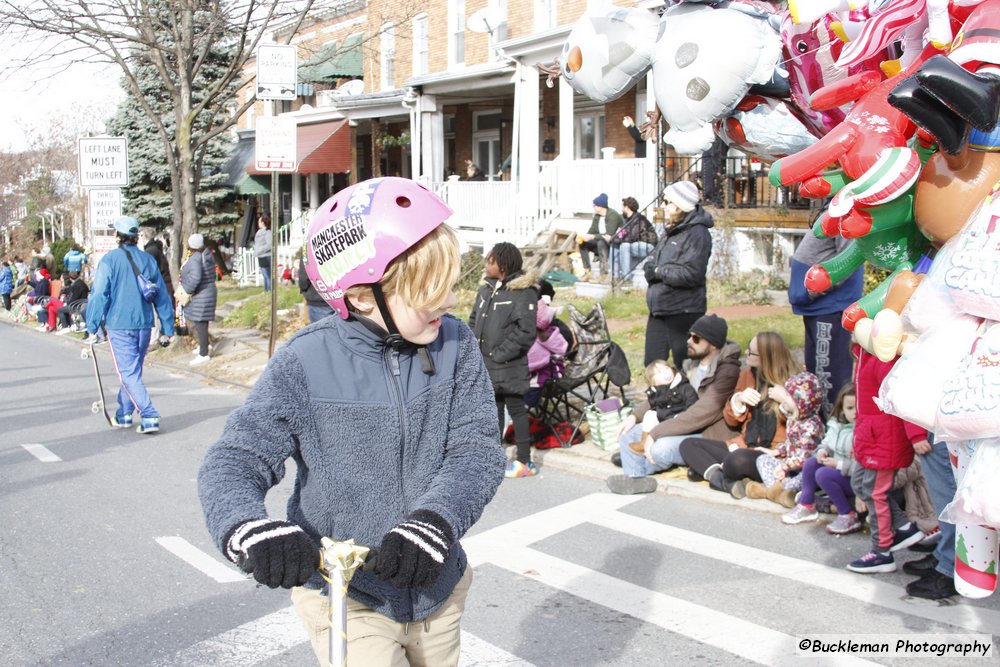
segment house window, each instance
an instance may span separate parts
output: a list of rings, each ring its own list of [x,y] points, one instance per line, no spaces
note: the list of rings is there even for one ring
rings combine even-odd
[[[464,50],[465,46],[465,0],[448,0],[448,27],[449,39],[448,50],[449,66],[463,65],[465,58]]]
[[[473,155],[472,159],[488,176],[489,180],[493,180],[498,167],[504,158],[501,147],[501,136],[500,132],[502,115],[499,109],[473,113]]]
[[[389,90],[394,88],[394,70],[395,48],[395,27],[391,24],[387,23],[382,26],[380,38],[380,80],[381,90]]]
[[[576,144],[575,155],[577,159],[593,159],[601,157],[600,149],[604,146],[605,126],[605,118],[603,113],[594,112],[576,114],[575,120],[576,124],[575,140]]]
[[[429,46],[428,15],[424,13],[417,16],[413,19],[413,56],[412,54],[413,67],[412,74],[415,76],[427,74],[429,71]]]
[[[536,32],[547,30],[556,27],[557,11],[557,5],[555,0],[535,0],[534,13],[534,28]]]

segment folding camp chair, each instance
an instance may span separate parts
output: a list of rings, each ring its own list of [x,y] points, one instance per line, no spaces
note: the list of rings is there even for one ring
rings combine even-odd
[[[578,435],[587,406],[611,395],[612,386],[617,387],[623,404],[627,403],[624,388],[632,380],[627,361],[621,348],[611,340],[604,311],[598,303],[589,314],[584,315],[571,305],[566,306],[570,319],[569,326],[576,340],[577,345],[574,357],[565,359],[565,371],[561,377],[549,379],[541,388],[538,402],[530,411],[541,422],[549,426],[562,447],[569,447]],[[560,423],[573,424],[568,439],[558,427]]]

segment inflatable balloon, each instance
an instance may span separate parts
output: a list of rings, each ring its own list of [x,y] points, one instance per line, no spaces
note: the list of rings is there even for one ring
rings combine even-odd
[[[575,23],[563,47],[561,59],[561,73],[572,87],[592,100],[603,103],[617,99],[633,87],[651,66],[657,37],[658,20],[655,14],[641,9],[607,7],[588,11]]]
[[[954,577],[956,590],[965,597],[976,598],[988,597],[996,590],[998,554],[1000,547],[997,530],[993,527],[963,521],[960,509],[961,501],[957,498],[945,510],[941,517],[945,520],[954,523],[956,528],[955,569]],[[1000,443],[994,440],[984,444],[964,442],[947,443],[957,485],[961,488],[969,472],[970,462],[977,447],[982,446],[1000,448]]]
[[[847,36],[843,31],[844,23],[835,14],[827,14],[810,23],[798,24],[788,15],[782,23],[780,32],[783,45],[784,64],[789,74],[790,92],[790,111],[817,137],[823,136],[845,119],[850,103],[837,107],[820,111],[812,108],[809,99],[813,92],[848,77],[866,71],[879,72],[879,63],[889,57],[887,52],[881,52],[869,60],[850,68],[840,68],[835,63],[843,48]]]
[[[731,112],[754,84],[764,84],[772,79],[781,56],[781,43],[777,31],[768,20],[769,15],[762,13],[756,16],[736,8],[737,2],[720,8],[701,4],[683,4],[670,7],[661,17],[652,73],[657,107],[671,128],[688,131],[723,118]]]
[[[672,128],[664,134],[663,141],[673,147],[677,155],[699,156],[712,146],[716,138],[715,129],[712,123],[707,123],[694,130],[688,131],[682,131]]]
[[[715,132],[727,145],[769,164],[777,159],[800,151],[815,143],[816,139],[809,131],[791,112],[784,102],[774,98],[755,95],[748,95],[741,100],[734,111],[724,119],[715,123]]]

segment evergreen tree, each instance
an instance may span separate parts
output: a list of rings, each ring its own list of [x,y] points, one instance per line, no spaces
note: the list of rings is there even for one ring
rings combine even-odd
[[[109,132],[116,136],[124,136],[128,138],[130,186],[123,191],[123,212],[158,230],[167,229],[173,225],[172,171],[164,151],[164,141],[155,133],[150,131],[148,117],[137,100],[129,95],[120,105],[115,115],[108,123]],[[226,184],[227,176],[222,170],[229,156],[231,146],[227,133],[222,133],[198,146],[195,155],[196,169],[200,176],[195,203],[198,212],[199,228],[237,223],[239,218],[232,191]],[[161,76],[147,54],[140,51],[133,55],[133,70],[147,105],[157,112],[173,143],[176,139],[176,126],[171,97],[164,89]],[[195,105],[202,100],[201,95],[223,76],[232,59],[231,53],[221,45],[216,45],[195,77],[192,95]],[[202,114],[195,120],[192,130],[201,133],[208,131],[210,122],[219,123],[210,114]],[[234,98],[237,84],[234,80],[230,92]]]

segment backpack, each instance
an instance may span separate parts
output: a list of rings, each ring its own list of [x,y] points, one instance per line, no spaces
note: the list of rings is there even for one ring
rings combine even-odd
[[[159,293],[159,288],[157,284],[144,276],[138,269],[134,261],[129,252],[123,249],[134,273],[142,296],[145,301],[152,303],[156,301]]]
[[[611,342],[607,366],[608,377],[615,386],[622,387],[627,386],[631,381],[631,372],[629,367],[627,358],[623,350],[618,344]]]

